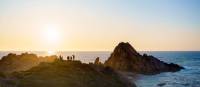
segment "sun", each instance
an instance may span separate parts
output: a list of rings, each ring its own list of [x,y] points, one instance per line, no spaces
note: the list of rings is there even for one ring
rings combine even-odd
[[[56,55],[56,52],[54,51],[47,51],[47,54],[50,55]]]
[[[63,34],[62,30],[63,31],[61,27],[59,25],[53,24],[49,24],[41,26],[40,36],[41,37],[37,39],[40,39],[41,46],[43,46],[40,48],[46,51],[58,51],[62,45],[63,40],[62,36],[63,38]],[[50,52],[49,52],[50,54],[52,53]]]
[[[61,32],[59,30],[61,29],[57,26],[53,25],[46,25],[43,30],[43,37],[44,41],[48,44],[55,45],[59,44],[61,39]]]

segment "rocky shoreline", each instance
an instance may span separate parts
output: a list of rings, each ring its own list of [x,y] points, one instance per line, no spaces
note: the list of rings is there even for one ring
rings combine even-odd
[[[142,74],[157,74],[163,72],[174,72],[178,71],[182,69],[185,69],[181,66],[173,63],[167,63],[163,61],[161,61],[153,56],[145,54],[142,55],[137,52],[128,42],[126,43],[122,42],[117,45],[119,46],[116,46],[113,52],[106,62],[105,61],[105,66],[111,67],[112,68],[116,70],[123,71],[132,72]]]
[[[138,74],[143,74],[147,75],[158,74],[164,72],[175,72],[180,70],[184,68],[179,65],[171,63],[166,63],[146,54],[142,55],[140,54],[128,43],[120,42],[115,48],[112,54],[105,63],[101,63],[99,57],[92,63],[86,64],[80,62],[82,61],[73,60],[73,58],[68,58],[67,60],[63,60],[62,56],[53,56],[39,57],[34,54],[25,53],[18,55],[11,53],[3,57],[0,61],[0,87],[46,87],[44,86],[53,87],[137,87],[134,83],[135,75]]]

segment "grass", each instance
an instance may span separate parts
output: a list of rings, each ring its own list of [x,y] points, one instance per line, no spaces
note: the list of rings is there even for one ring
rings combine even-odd
[[[17,78],[16,86],[19,87],[126,87],[126,84],[125,84],[119,79],[117,74],[112,71],[105,70],[107,69],[103,67],[96,68],[98,67],[94,65],[84,64],[79,61],[56,61],[52,63],[42,63],[39,65],[30,69],[30,70],[25,71],[18,73],[13,73],[12,75],[13,78]]]

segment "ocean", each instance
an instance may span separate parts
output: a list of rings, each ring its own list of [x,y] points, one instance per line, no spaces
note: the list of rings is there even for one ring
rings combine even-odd
[[[167,72],[155,75],[138,75],[134,78],[137,78],[133,81],[136,83],[137,87],[200,87],[200,51],[151,51],[143,52],[145,51],[139,53],[142,53],[140,54],[147,53],[148,55],[152,55],[158,58],[163,61],[170,63],[175,63],[180,65],[186,68],[178,72]],[[103,62],[110,56],[111,52],[104,51],[106,52],[100,51],[80,51],[78,52],[58,52],[54,54],[58,55],[62,55],[65,58],[74,54],[76,56],[76,60],[80,60],[85,63],[94,62],[94,60],[98,57],[100,57],[101,62]],[[0,52],[0,58],[8,54],[9,53],[14,53],[19,54],[24,52],[18,51],[11,51],[13,52],[5,51],[4,52]],[[28,53],[34,53],[40,56],[45,56],[49,55],[48,52],[39,52],[34,51]]]

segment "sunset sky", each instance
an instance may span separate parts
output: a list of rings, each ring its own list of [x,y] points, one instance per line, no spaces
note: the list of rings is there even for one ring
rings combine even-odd
[[[18,51],[24,50],[25,51],[47,51],[51,50],[56,51],[112,51],[117,44],[122,41],[126,42],[130,42],[137,50],[143,51],[147,50],[148,51],[161,51],[175,51],[200,50],[200,0],[0,0],[0,50],[3,51],[17,50]]]

